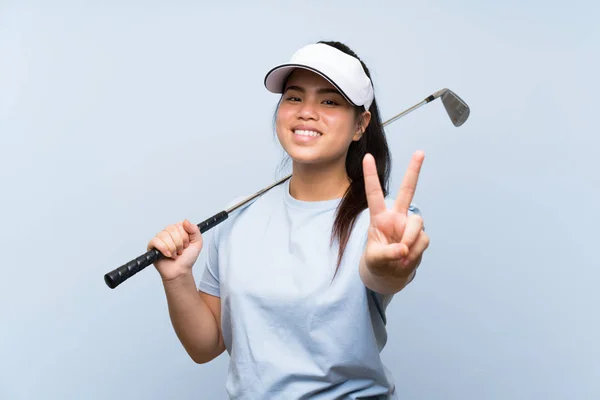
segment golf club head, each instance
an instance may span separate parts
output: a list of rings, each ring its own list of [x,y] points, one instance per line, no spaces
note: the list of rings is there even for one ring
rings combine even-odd
[[[458,127],[462,125],[468,118],[470,114],[470,109],[468,105],[457,95],[449,89],[444,89],[440,97],[446,110],[449,117],[454,125],[454,126]]]

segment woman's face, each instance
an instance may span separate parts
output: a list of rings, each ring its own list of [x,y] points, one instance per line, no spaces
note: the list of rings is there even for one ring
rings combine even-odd
[[[325,79],[319,75],[310,71],[302,69],[297,69],[292,72],[288,80],[277,111],[276,128],[279,141],[284,149],[295,162],[308,164],[329,163],[334,163],[345,159],[351,141],[359,140],[364,129],[360,129],[354,107]],[[363,128],[368,125],[370,113],[365,112]]]

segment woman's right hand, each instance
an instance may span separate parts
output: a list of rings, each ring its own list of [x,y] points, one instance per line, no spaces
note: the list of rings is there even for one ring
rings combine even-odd
[[[193,266],[199,255],[203,245],[203,239],[198,226],[185,219],[184,221],[170,225],[156,235],[148,244],[147,251],[155,248],[162,253],[165,257],[157,260],[154,264],[160,275],[163,281],[169,281],[178,278],[191,272]]]

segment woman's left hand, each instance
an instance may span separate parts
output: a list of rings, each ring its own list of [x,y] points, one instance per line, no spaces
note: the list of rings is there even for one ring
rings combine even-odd
[[[424,158],[424,152],[417,151],[413,155],[399,190],[394,206],[388,210],[386,206],[384,196],[377,173],[375,161],[371,154],[367,154],[363,160],[363,167],[367,200],[370,213],[370,223],[364,258],[368,270],[375,276],[386,276],[398,278],[409,278],[420,263],[423,252],[429,245],[429,238],[423,229],[423,219],[417,214],[407,215],[415,192],[420,171]]]

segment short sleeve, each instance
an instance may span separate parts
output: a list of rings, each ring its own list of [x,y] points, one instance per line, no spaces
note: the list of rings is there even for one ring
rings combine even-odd
[[[418,215],[422,217],[422,214],[420,209],[417,205],[413,204],[412,203],[409,207],[408,212],[409,210],[409,215],[414,214]],[[424,232],[425,230],[425,225],[423,221],[423,226],[422,228]]]
[[[367,288],[367,291],[373,302],[373,306],[374,306],[384,326],[387,323],[386,312],[387,307],[391,302],[395,294],[386,294],[386,295],[379,293]]]
[[[202,249],[206,252],[205,263],[205,267],[198,285],[198,289],[204,292],[214,296],[220,297],[220,284],[219,273],[220,269],[219,260],[219,249],[223,230],[225,225],[229,227],[233,219],[235,219],[235,215],[229,217],[226,221],[222,222],[209,231],[205,238],[205,243]],[[240,196],[235,198],[226,205],[226,209],[229,209],[249,196]],[[254,200],[233,212],[238,213],[245,208],[252,204]]]
[[[198,286],[199,290],[214,296],[220,297],[219,271],[218,256],[218,245],[219,239],[220,227],[218,224],[210,234],[206,236],[205,250],[206,248],[205,267]]]

